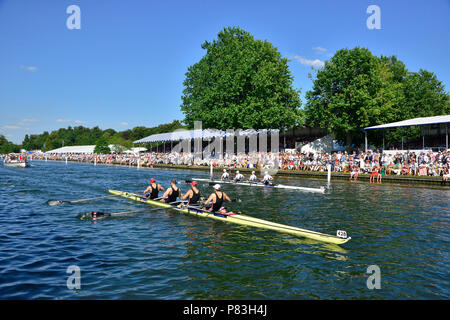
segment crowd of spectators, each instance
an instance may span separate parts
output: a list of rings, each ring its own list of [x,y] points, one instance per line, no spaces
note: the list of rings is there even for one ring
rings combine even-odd
[[[386,175],[427,176],[442,176],[444,180],[448,179],[450,167],[450,152],[445,151],[439,152],[403,152],[370,150],[366,152],[359,152],[307,153],[293,152],[267,153],[225,154],[221,157],[207,157],[197,156],[192,153],[179,153],[175,152],[161,153],[151,152],[138,155],[132,154],[34,154],[33,159],[65,160],[96,163],[101,164],[138,165],[142,167],[152,167],[157,164],[176,165],[184,165],[188,166],[199,165],[209,166],[212,162],[213,166],[234,169],[242,168],[273,169],[320,172],[327,171],[329,165],[332,172],[348,173],[351,180],[356,180],[359,174],[371,174],[371,182],[381,182],[381,178]]]

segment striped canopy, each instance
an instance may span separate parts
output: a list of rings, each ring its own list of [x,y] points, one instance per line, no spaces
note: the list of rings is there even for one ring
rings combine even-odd
[[[427,125],[442,124],[449,123],[450,121],[450,115],[442,115],[440,116],[427,117],[410,119],[402,121],[385,124],[369,127],[364,128],[364,130],[381,129],[394,128],[399,127],[420,126]]]
[[[273,132],[279,132],[279,129],[269,129],[255,130],[251,129],[243,130],[229,130],[225,131],[212,129],[205,129],[203,130],[197,129],[193,130],[178,130],[173,132],[167,133],[156,134],[134,141],[134,143],[164,142],[171,141],[179,141],[189,139],[208,139],[218,137],[225,137],[238,135],[239,136],[248,136],[260,134],[264,133],[267,134]]]

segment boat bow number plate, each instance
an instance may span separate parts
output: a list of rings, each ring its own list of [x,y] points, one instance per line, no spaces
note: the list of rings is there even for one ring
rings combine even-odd
[[[337,237],[338,237],[346,239],[347,238],[347,234],[346,231],[341,230],[337,230],[337,235],[336,233]]]

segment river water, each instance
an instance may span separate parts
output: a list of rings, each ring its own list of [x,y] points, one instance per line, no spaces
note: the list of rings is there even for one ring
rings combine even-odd
[[[325,195],[278,189],[252,188],[241,186],[224,185],[223,190],[233,198],[241,198],[243,203],[233,203],[228,206],[246,214],[271,221],[335,235],[337,229],[346,231],[353,239],[341,246],[325,244],[267,230],[230,224],[183,214],[168,209],[100,220],[95,222],[78,219],[83,212],[98,211],[112,212],[145,209],[146,205],[119,198],[110,198],[69,205],[47,206],[48,199],[73,200],[107,195],[108,189],[136,192],[144,189],[149,178],[154,177],[165,187],[173,177],[180,181],[194,177],[207,177],[207,172],[172,170],[154,170],[72,163],[34,161],[31,168],[19,169],[0,166],[0,299],[450,299],[449,271],[450,209],[449,191],[431,189],[348,183],[332,183]],[[80,289],[68,289],[67,282],[72,273],[67,273],[68,266],[77,266],[80,271]],[[373,265],[379,266],[379,283],[380,289],[369,289],[367,268]],[[326,181],[276,179],[279,183],[319,188]],[[213,189],[207,183],[199,185],[204,194],[209,194]],[[189,185],[179,184],[185,193]]]

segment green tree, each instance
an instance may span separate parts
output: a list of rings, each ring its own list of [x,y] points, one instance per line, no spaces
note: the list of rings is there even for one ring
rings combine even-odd
[[[51,139],[50,136],[47,136],[46,140],[43,142],[42,147],[41,146],[43,152],[45,152],[55,149],[55,147],[54,147]]]
[[[437,78],[435,74],[426,70],[420,69],[419,72],[408,72],[404,78],[402,84],[403,84],[404,100],[401,106],[401,114],[396,121],[399,121],[413,118],[434,116],[450,114],[450,102],[449,95],[445,90],[445,86]],[[391,144],[396,142],[400,142],[403,138],[406,140],[417,139],[421,137],[421,130],[419,127],[413,128],[406,127],[404,128],[397,128],[391,131],[385,132],[386,143]]]
[[[404,84],[405,104],[403,112],[405,113],[406,118],[424,117],[440,115],[450,114],[449,94],[445,90],[445,86],[437,78],[435,74],[426,70],[420,69],[420,72],[410,72],[405,79]]]
[[[115,145],[113,146],[112,151],[119,153],[123,152],[127,149],[132,149],[133,145],[132,141],[124,139],[119,132],[110,137],[107,141],[108,145]]]
[[[31,145],[30,137],[26,134],[22,143],[23,148],[25,148],[27,150],[32,150]]]
[[[20,152],[20,145],[17,145],[9,141],[2,135],[0,135],[0,154],[4,154],[16,152]]]
[[[207,54],[197,63],[188,68],[184,85],[181,109],[185,116],[184,122],[191,129],[194,125],[194,121],[202,121],[203,128],[227,129],[231,128],[256,129],[300,125],[304,119],[298,91],[292,88],[293,78],[287,64],[288,60],[282,57],[276,48],[267,41],[256,40],[247,32],[237,27],[229,27],[219,32],[217,39],[212,42],[205,41],[202,45]]]
[[[342,49],[336,52],[330,61],[326,62],[324,68],[318,71],[311,90],[306,93],[307,102],[306,109],[307,119],[310,124],[328,128],[338,140],[345,141],[348,150],[353,143],[357,144],[363,142],[363,134],[360,128],[393,121],[399,117],[401,111],[400,107],[404,97],[401,82],[395,81],[395,77],[402,78],[401,64],[395,58],[377,58],[368,49],[357,47],[353,49]]]
[[[103,136],[99,138],[94,149],[94,153],[101,153],[106,154],[111,152],[111,151],[105,138]]]
[[[40,149],[44,151],[44,143],[46,151],[61,147],[64,141],[64,146],[89,145],[95,145],[102,136],[108,144],[116,144],[128,149],[133,147],[133,141],[143,138],[152,134],[167,132],[171,132],[177,129],[185,127],[179,121],[175,120],[173,122],[159,125],[155,127],[136,127],[131,130],[126,130],[121,132],[117,132],[113,129],[109,129],[103,130],[98,127],[88,128],[82,126],[63,128],[49,132],[46,131],[41,134],[34,134],[30,135],[26,134],[22,143],[25,149],[30,150]]]

